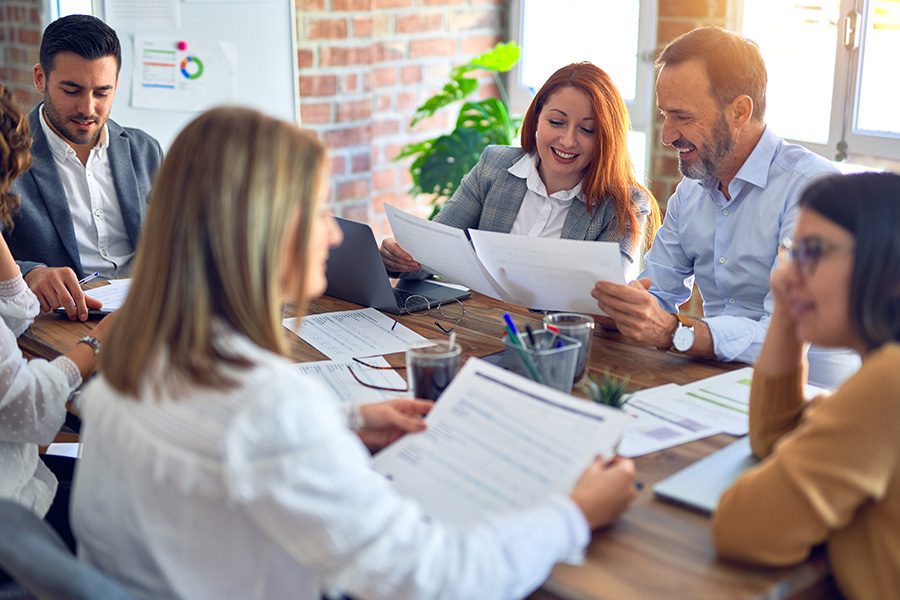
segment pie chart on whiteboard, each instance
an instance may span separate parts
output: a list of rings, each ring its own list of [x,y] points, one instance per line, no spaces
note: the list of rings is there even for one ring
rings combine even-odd
[[[189,56],[184,57],[181,62],[180,65],[181,74],[188,80],[197,80],[203,75],[204,69],[203,62],[195,56]]]

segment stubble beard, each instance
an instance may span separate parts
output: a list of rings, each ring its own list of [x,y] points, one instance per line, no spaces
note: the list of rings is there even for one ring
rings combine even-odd
[[[734,149],[735,141],[728,127],[723,115],[720,115],[713,132],[713,141],[711,145],[702,147],[697,147],[695,160],[689,164],[682,160],[680,152],[678,158],[678,165],[679,171],[684,177],[701,180],[713,177],[721,166],[723,161]]]
[[[43,96],[44,113],[54,130],[67,140],[78,145],[87,145],[92,146],[96,144],[99,139],[102,126],[98,126],[97,132],[93,136],[87,137],[87,134],[79,136],[68,129],[64,120],[56,109],[55,105],[49,97],[49,93],[46,90]]]

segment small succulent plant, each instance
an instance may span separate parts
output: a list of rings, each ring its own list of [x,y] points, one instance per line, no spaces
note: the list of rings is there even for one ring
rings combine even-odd
[[[628,376],[621,378],[611,374],[606,370],[603,375],[602,380],[598,383],[593,377],[589,376],[587,380],[581,387],[582,391],[586,394],[588,398],[594,402],[616,408],[621,410],[630,399],[632,394],[626,394],[627,389],[630,379]]]

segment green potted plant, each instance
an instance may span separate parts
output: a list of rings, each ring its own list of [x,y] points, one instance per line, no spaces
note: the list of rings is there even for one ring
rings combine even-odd
[[[404,146],[395,161],[414,156],[410,169],[413,182],[410,194],[431,194],[432,211],[430,218],[437,214],[443,201],[452,196],[462,179],[477,162],[484,148],[489,145],[511,145],[516,137],[522,121],[521,117],[510,116],[507,96],[499,74],[512,68],[519,59],[520,49],[513,41],[498,44],[492,49],[453,69],[447,82],[442,89],[418,107],[410,123],[410,127],[449,105],[463,101],[454,130],[450,133]],[[475,71],[487,71],[492,73],[501,97],[475,101],[466,99],[478,89],[478,80],[470,75]]]
[[[630,377],[620,378],[613,375],[612,376],[608,370],[604,372],[602,380],[599,383],[589,376],[586,382],[581,386],[581,390],[586,394],[589,399],[597,403],[620,409],[630,400],[632,394],[626,394]]]

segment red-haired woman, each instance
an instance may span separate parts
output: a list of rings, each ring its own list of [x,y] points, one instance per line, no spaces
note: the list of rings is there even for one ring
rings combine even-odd
[[[451,199],[444,204],[435,221],[451,226],[539,237],[618,242],[626,270],[640,262],[641,251],[650,245],[660,222],[658,206],[650,193],[635,177],[626,139],[630,124],[626,104],[607,73],[590,62],[569,64],[555,72],[538,92],[527,111],[521,131],[521,147],[490,146],[484,150],[478,163],[465,177]],[[381,254],[388,270],[415,276],[412,272],[422,268],[392,237],[382,243]]]

